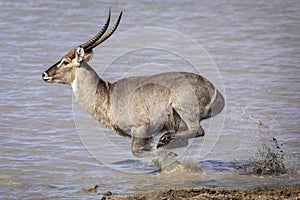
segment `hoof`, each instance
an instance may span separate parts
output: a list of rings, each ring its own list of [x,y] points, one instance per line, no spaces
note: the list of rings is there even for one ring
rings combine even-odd
[[[169,132],[165,134],[160,138],[160,139],[157,145],[157,148],[162,148],[167,146],[175,137],[175,133]]]
[[[157,145],[158,150],[159,148],[172,149],[184,147],[188,145],[188,139],[186,138],[177,138],[175,133],[170,132],[172,133],[167,132],[169,133],[164,134],[160,139]]]

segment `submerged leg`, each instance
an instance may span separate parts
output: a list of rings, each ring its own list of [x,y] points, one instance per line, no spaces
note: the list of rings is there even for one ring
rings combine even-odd
[[[159,153],[158,151],[154,160],[152,160],[152,165],[156,167],[160,170],[160,173],[167,173],[172,172],[172,171],[177,169],[178,167],[182,166],[182,164],[177,158],[177,154],[176,154],[172,152],[164,151],[160,151]]]
[[[154,147],[154,142],[152,137],[146,138],[144,138],[132,137],[131,150],[134,155],[134,156],[139,157],[145,156],[145,155],[149,154],[149,155],[153,153]]]

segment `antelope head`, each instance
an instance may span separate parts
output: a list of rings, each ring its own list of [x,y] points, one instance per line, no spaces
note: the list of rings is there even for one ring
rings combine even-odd
[[[76,74],[76,68],[80,68],[83,64],[87,62],[92,58],[93,52],[93,48],[94,48],[103,42],[111,36],[117,28],[122,16],[122,11],[120,14],[114,26],[105,34],[110,22],[110,18],[111,12],[109,8],[108,17],[104,25],[100,31],[92,38],[86,42],[73,49],[69,52],[42,74],[42,79],[47,82],[52,83],[72,84],[75,78]]]

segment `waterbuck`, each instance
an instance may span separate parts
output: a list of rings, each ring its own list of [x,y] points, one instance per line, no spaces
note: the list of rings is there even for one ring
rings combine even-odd
[[[85,43],[73,49],[42,74],[42,79],[49,83],[58,83],[71,85],[77,102],[83,109],[89,113],[104,126],[110,129],[118,135],[131,138],[131,147],[132,153],[136,156],[143,156],[144,153],[155,152],[156,149],[169,149],[181,147],[188,145],[188,139],[204,136],[204,131],[200,124],[201,120],[215,116],[223,110],[224,104],[224,99],[220,92],[205,78],[197,74],[185,72],[170,72],[147,76],[136,76],[125,78],[113,83],[102,80],[88,63],[92,57],[94,48],[106,40],[114,33],[118,26],[122,16],[122,11],[120,14],[115,25],[107,32],[106,32],[110,22],[110,9],[109,15],[102,29],[92,38]],[[154,136],[162,135],[156,145],[154,142]]]

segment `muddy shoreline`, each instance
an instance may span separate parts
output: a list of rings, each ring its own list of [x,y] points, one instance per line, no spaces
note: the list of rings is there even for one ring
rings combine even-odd
[[[249,189],[232,189],[210,188],[189,188],[173,189],[163,190],[146,194],[138,194],[134,196],[128,197],[114,197],[114,195],[110,196],[103,196],[102,199],[105,200],[176,200],[178,199],[183,200],[187,200],[191,199],[196,200],[201,200],[203,199],[210,200],[237,199],[252,199],[269,200],[273,199],[276,200],[283,199],[300,200],[300,185],[293,185],[295,186],[277,187],[256,187]]]

